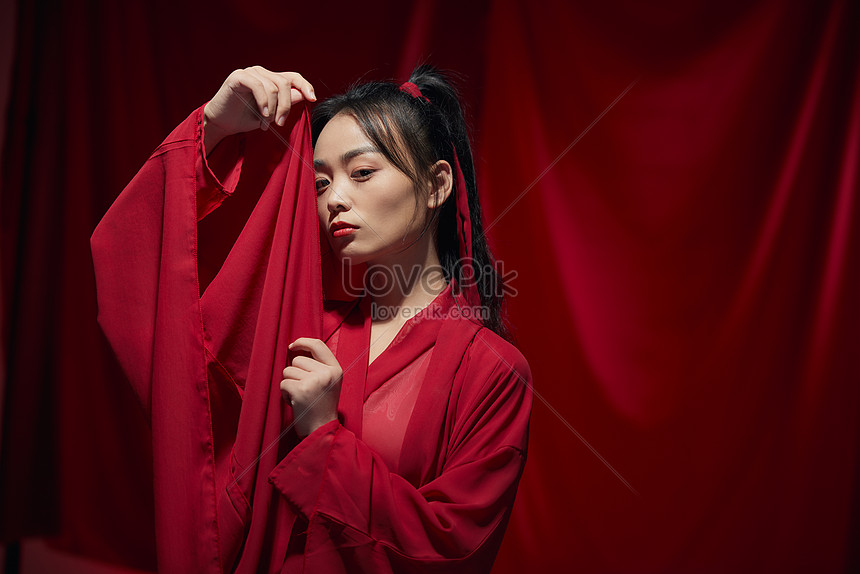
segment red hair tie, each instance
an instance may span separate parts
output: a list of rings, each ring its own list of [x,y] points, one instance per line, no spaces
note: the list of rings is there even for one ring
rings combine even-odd
[[[400,90],[409,94],[417,98],[421,98],[430,104],[430,100],[422,94],[419,88],[413,83],[407,81],[400,85]]]

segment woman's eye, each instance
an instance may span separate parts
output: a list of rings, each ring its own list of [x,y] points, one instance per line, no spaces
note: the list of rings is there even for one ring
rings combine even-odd
[[[322,193],[329,184],[330,183],[328,180],[324,179],[317,179],[316,182],[316,190],[318,194]]]
[[[373,174],[375,170],[371,169],[358,169],[353,174],[353,178],[360,180],[364,180],[368,178]]]

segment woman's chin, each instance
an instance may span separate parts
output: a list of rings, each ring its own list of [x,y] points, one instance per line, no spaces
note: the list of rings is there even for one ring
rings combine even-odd
[[[351,249],[347,246],[340,249],[332,248],[339,261],[344,265],[353,266],[361,265],[367,262],[370,258],[368,254],[364,254],[355,249]]]
[[[370,265],[384,262],[391,253],[390,247],[386,247],[373,249],[362,249],[360,245],[355,242],[347,242],[339,244],[335,241],[330,243],[333,252],[342,265]]]

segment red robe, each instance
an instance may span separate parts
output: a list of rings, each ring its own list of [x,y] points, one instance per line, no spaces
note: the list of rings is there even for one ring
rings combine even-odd
[[[532,395],[529,365],[515,348],[494,333],[458,313],[476,294],[457,294],[454,282],[423,311],[405,324],[394,341],[367,367],[370,329],[367,299],[323,302],[320,241],[307,109],[295,114],[296,121],[279,132],[288,144],[263,131],[226,139],[206,159],[202,146],[202,107],[170,134],[108,211],[92,237],[101,324],[150,418],[152,430],[159,572],[488,572],[503,536],[525,460]],[[332,348],[344,371],[337,420],[322,426],[301,442],[290,427],[293,414],[280,395],[281,370],[290,363],[286,346],[300,336],[322,338]],[[197,264],[197,224],[238,187],[240,193],[263,189],[259,201],[217,276],[200,296]],[[461,212],[460,237],[470,246],[468,211]]]

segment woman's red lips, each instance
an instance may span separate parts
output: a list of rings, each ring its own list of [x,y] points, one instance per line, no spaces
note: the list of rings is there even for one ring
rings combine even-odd
[[[330,229],[333,237],[339,237],[352,234],[358,227],[344,222],[335,222],[331,224]]]

